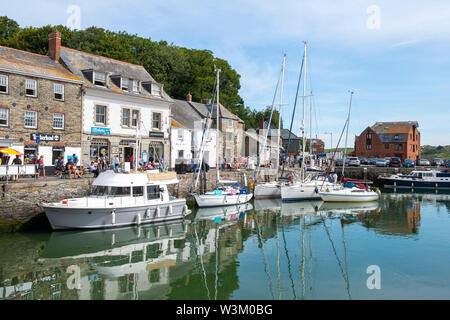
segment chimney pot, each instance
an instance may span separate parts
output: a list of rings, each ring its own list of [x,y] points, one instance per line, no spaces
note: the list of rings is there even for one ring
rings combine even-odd
[[[191,96],[190,92],[188,92],[186,100],[189,102],[192,102],[192,94]]]
[[[55,61],[59,61],[60,57],[61,41],[61,32],[60,32],[56,30],[51,33],[50,33],[48,37],[49,41],[49,46],[48,53],[49,57]]]

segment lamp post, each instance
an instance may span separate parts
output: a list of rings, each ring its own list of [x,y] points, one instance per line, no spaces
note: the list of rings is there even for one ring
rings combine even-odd
[[[332,136],[332,132],[324,132],[324,134],[329,134],[331,137],[331,145],[330,149],[333,149]]]

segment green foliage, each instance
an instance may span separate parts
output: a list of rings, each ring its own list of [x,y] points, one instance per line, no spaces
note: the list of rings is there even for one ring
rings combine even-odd
[[[446,159],[450,159],[450,145],[444,146],[437,146],[424,145],[426,146],[422,146],[421,153],[421,158],[423,159],[427,159],[431,161],[435,158],[440,158],[446,160]]]

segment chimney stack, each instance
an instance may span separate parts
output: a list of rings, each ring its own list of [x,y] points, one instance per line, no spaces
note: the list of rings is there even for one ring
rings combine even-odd
[[[56,30],[51,33],[50,33],[48,37],[49,41],[48,56],[53,60],[58,62],[60,58],[61,40],[61,32],[60,32]]]
[[[191,96],[190,92],[188,92],[186,100],[189,102],[192,102],[192,94]]]

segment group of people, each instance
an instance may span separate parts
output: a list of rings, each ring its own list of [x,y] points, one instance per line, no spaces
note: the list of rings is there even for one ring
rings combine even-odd
[[[43,178],[46,178],[45,168],[44,161],[44,155],[38,156],[34,154],[30,154],[32,155],[25,155],[24,160],[24,164],[34,164],[36,168],[36,178],[38,178],[42,174]],[[15,156],[17,157],[13,160],[13,164],[22,164],[20,157],[21,156]]]
[[[74,155],[73,153],[72,157],[68,157],[68,161],[64,164],[64,157],[60,156],[58,156],[56,160],[55,165],[56,176],[62,177],[63,176],[66,172],[69,178],[69,179],[76,178],[82,178],[83,174],[83,169],[80,165],[80,167],[77,166],[79,160],[75,153]]]

